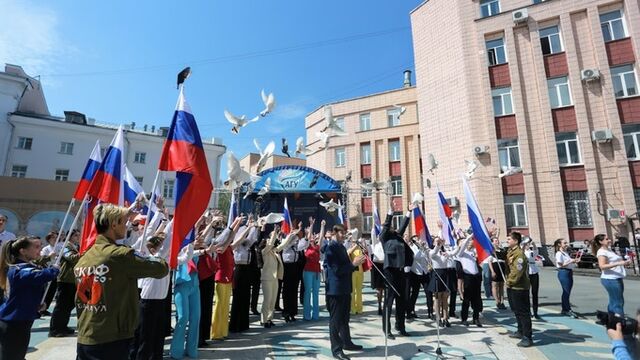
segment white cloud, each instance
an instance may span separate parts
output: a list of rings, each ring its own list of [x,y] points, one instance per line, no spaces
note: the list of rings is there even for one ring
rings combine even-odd
[[[58,17],[55,12],[50,9],[26,1],[0,0],[0,25],[0,64],[9,63],[22,66],[26,73],[33,76],[55,73],[59,66],[63,64],[74,50],[71,46],[66,45],[61,38],[58,27]]]

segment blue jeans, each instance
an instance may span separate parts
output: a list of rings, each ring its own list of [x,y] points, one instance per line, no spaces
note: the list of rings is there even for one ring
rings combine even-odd
[[[485,298],[491,298],[492,296],[491,276],[491,272],[489,268],[489,263],[483,263],[482,266],[482,275]]]
[[[304,288],[303,311],[303,318],[306,320],[315,320],[319,319],[319,296],[320,276],[319,272],[304,271],[303,274]],[[313,305],[310,303],[313,302]]]
[[[561,285],[562,289],[562,311],[565,312],[571,310],[570,300],[570,296],[573,285],[573,274],[572,270],[562,269],[558,269],[558,279]]]
[[[623,295],[624,291],[624,284],[622,278],[618,279],[602,279],[601,277],[601,282],[608,294],[609,299],[608,306],[608,312],[617,314],[622,316],[624,313],[624,299]]]

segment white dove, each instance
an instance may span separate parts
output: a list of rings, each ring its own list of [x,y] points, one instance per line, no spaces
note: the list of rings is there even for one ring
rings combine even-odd
[[[330,135],[328,136],[346,136],[347,134],[337,123],[332,113],[332,107],[328,105],[324,107],[325,121],[326,126],[324,131]]]
[[[258,196],[262,196],[266,194],[270,191],[271,187],[271,178],[267,178],[265,181],[264,186],[259,190],[258,195]]]
[[[245,126],[249,123],[258,121],[259,117],[259,115],[252,119],[248,120],[247,121],[245,115],[238,117],[234,115],[227,110],[225,108],[224,113],[225,117],[230,123],[234,125],[231,130],[232,133],[237,134],[239,133],[240,128],[244,127]]]
[[[405,106],[396,105],[394,104],[393,106],[394,108],[399,110],[401,112],[398,114],[398,118],[399,117],[405,113],[407,109]]]
[[[339,205],[332,200],[334,199],[331,199],[327,202],[320,202],[319,204],[325,208],[327,212],[332,213],[338,210],[342,210],[344,206],[340,205]]]
[[[261,217],[257,220],[259,225],[266,224],[270,224],[279,223],[283,221],[284,221],[284,214],[280,213],[269,213],[268,215]]]
[[[315,134],[316,136],[322,143],[323,144],[320,150],[325,149],[328,147],[330,136],[327,132],[323,131],[319,132],[316,132]]]
[[[467,169],[465,173],[465,177],[469,179],[473,176],[479,165],[478,161],[474,160],[470,161],[468,160],[464,160],[466,165],[466,169]]]
[[[224,184],[229,186],[231,190],[235,189],[245,183],[251,183],[253,179],[251,175],[247,172],[241,168],[239,161],[235,157],[232,151],[228,151],[228,157],[227,174],[229,179]]]
[[[299,153],[300,154],[307,156],[313,153],[309,148],[305,146],[303,137],[298,137],[296,141],[296,147],[295,154],[297,157]]]
[[[276,105],[275,98],[273,93],[269,93],[267,96],[264,90],[262,88],[261,93],[262,100],[265,106],[265,110],[261,111],[260,116],[264,117],[268,114],[272,112]]]
[[[380,190],[384,189],[387,185],[387,183],[386,182],[376,181],[371,181],[373,182],[362,183],[361,186],[363,190],[367,190],[371,191],[376,190]]]
[[[502,178],[506,176],[510,176],[519,173],[520,173],[524,170],[520,167],[509,167],[507,170],[500,174],[499,173],[499,178]]]
[[[266,146],[264,150],[261,149],[256,139],[253,140],[255,147],[256,147],[260,154],[260,158],[257,164],[256,172],[259,173],[263,169],[266,164],[266,161],[271,157],[273,153],[275,148],[275,144],[274,141],[268,142],[270,143]]]
[[[437,169],[438,165],[438,163],[435,159],[434,155],[431,153],[430,152],[427,156],[427,162],[426,171],[428,171],[432,173],[433,175],[434,170]]]

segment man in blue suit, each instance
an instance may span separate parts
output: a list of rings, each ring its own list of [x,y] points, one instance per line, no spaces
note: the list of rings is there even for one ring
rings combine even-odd
[[[330,322],[329,326],[330,332],[331,350],[335,359],[350,359],[342,350],[349,350],[353,351],[362,350],[363,346],[352,343],[349,327],[350,311],[350,305],[352,286],[352,272],[366,260],[365,256],[358,256],[351,262],[344,245],[345,231],[343,225],[335,225],[333,228],[334,237],[322,247],[325,255],[324,266],[326,273],[326,301],[330,317]]]

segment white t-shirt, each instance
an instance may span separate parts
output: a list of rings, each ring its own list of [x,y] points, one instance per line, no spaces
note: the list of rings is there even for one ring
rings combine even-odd
[[[564,266],[561,266],[561,264],[564,264],[573,259],[569,255],[563,251],[559,251],[555,253],[556,265],[557,268],[572,269],[576,267],[576,263],[571,263]]]
[[[601,274],[601,278],[606,279],[615,279],[624,278],[626,275],[626,269],[622,266],[618,266],[608,269],[602,270]],[[623,258],[614,252],[610,250],[604,248],[600,248],[597,252],[597,258],[602,256],[606,257],[609,264],[621,261]]]
[[[529,267],[529,275],[536,274],[540,273],[539,272],[539,268],[535,261],[538,254],[538,250],[528,249],[524,251],[524,253],[527,258]]]

